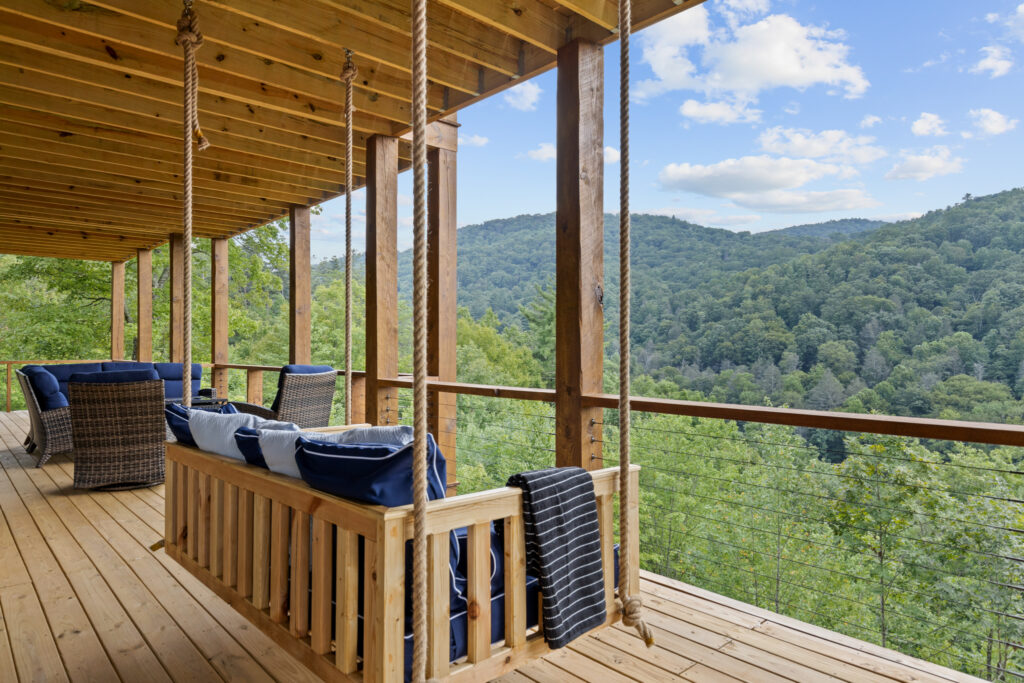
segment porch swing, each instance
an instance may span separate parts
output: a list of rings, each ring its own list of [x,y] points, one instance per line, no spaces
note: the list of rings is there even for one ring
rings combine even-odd
[[[508,487],[428,501],[428,461],[437,451],[427,431],[426,48],[426,0],[412,0],[414,225],[414,346],[411,504],[394,507],[357,502],[319,491],[302,482],[233,459],[176,443],[167,444],[165,547],[167,553],[318,676],[330,681],[491,680],[551,651],[540,627],[534,625],[544,600],[528,577],[522,488]],[[620,466],[590,472],[596,496],[606,626],[621,619],[626,626],[635,626],[649,647],[654,638],[640,616],[638,553],[638,467],[630,465],[630,256],[628,96],[629,68],[630,0],[619,0],[620,77]],[[184,199],[185,283],[190,282],[192,221],[192,144],[203,150],[209,145],[198,126],[195,51],[203,42],[191,0],[185,0],[177,42],[184,50]],[[345,171],[346,219],[345,422],[351,422],[351,218],[353,81],[357,73],[347,50],[345,85],[346,164]],[[184,287],[185,383],[191,366],[191,290]],[[613,500],[619,494],[621,558],[617,577]],[[412,540],[412,582],[407,581],[406,542]],[[453,612],[452,589],[464,597],[464,611]],[[465,548],[454,534],[465,528]]]

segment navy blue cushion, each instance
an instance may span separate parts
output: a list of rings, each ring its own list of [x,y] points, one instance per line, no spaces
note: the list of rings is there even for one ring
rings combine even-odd
[[[22,367],[22,373],[28,378],[30,386],[42,411],[46,411],[68,406],[69,404],[65,394],[61,393],[57,378],[45,368],[36,365]]]
[[[70,376],[69,383],[94,383],[101,384],[135,382],[155,380],[160,380],[154,368],[148,370],[127,370],[85,373],[75,373]]]
[[[102,371],[102,363],[73,363],[71,364],[58,364],[41,366],[52,374],[58,381],[60,391],[66,399],[68,395],[67,386],[68,381],[71,375],[80,372],[98,372]]]
[[[190,409],[178,403],[167,403],[165,407],[165,417],[168,425],[176,440],[184,445],[196,447],[189,425]],[[213,411],[224,414],[233,414],[239,411],[229,403],[212,408]]]
[[[297,441],[296,462],[302,477],[312,488],[353,500],[393,507],[412,503],[412,468],[413,444],[398,446],[390,444],[350,444],[311,440],[299,437]],[[428,435],[428,498],[432,500],[446,497],[446,461],[440,452],[432,435]]]
[[[260,467],[264,469],[269,469],[263,455],[259,442],[259,428],[243,427],[235,431],[234,436],[237,446],[248,464]]]
[[[101,370],[106,371],[143,370],[147,370],[154,369],[154,364],[150,362],[122,361],[109,361],[101,363]]]
[[[283,366],[279,375],[278,386],[278,390],[270,409],[276,412],[279,408],[280,394],[285,374],[315,374],[334,371],[334,367],[327,365],[303,365],[294,364]]]
[[[185,395],[182,390],[182,363],[155,363],[154,367],[158,373],[160,378],[165,381],[165,398],[181,398]],[[191,366],[191,374],[192,396],[197,395],[200,387],[200,382],[202,375],[202,366],[194,362]]]

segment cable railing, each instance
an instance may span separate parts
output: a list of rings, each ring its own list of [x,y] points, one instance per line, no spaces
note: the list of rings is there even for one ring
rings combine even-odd
[[[647,570],[991,680],[1024,680],[1024,429],[1020,426],[633,398],[632,458],[641,468],[641,564]],[[473,385],[431,380],[428,384],[452,417],[459,494],[503,485],[515,472],[551,466],[556,463],[554,390]],[[592,467],[618,464],[618,415],[610,396],[589,395],[583,403],[603,409],[592,425],[598,448]],[[380,383],[395,390],[396,424],[412,424],[411,380],[393,377]]]

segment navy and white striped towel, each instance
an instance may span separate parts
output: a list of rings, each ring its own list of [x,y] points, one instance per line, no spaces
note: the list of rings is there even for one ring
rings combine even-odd
[[[592,477],[582,468],[567,467],[521,473],[511,476],[507,485],[523,488],[523,509],[528,573],[538,577],[543,598],[543,630],[545,638],[551,649],[563,647],[579,636],[604,623],[606,615],[600,537],[596,501]]]

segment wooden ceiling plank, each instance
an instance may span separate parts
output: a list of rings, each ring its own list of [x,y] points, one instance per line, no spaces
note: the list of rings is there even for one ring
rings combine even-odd
[[[617,31],[618,23],[618,3],[614,0],[555,0],[559,5],[566,8],[609,31]]]
[[[42,240],[55,237],[68,243],[81,244],[86,244],[97,247],[112,246],[126,246],[134,248],[147,248],[151,245],[159,243],[159,239],[132,238],[107,235],[81,230],[25,226],[11,223],[4,219],[0,218],[0,234],[12,239],[35,238]]]
[[[141,231],[132,227],[131,223],[123,221],[114,221],[70,215],[66,217],[55,217],[27,211],[17,212],[6,211],[0,212],[0,220],[7,224],[38,228],[69,230],[73,231],[86,230],[97,235],[115,238],[122,238],[150,243],[156,240],[163,240],[173,231],[171,222],[162,230]],[[197,222],[194,233],[196,237],[215,237],[231,231],[224,231],[207,227]]]
[[[491,0],[436,0],[441,4],[456,10],[480,22],[510,34],[521,40],[552,53],[556,53],[558,48],[567,41],[567,31],[571,25],[567,19],[552,8],[536,0],[518,0],[514,3],[498,2]]]
[[[85,139],[98,141],[95,144],[111,144],[148,154],[166,155],[176,158],[180,157],[180,141],[148,136],[110,126],[102,126],[37,111],[29,111],[0,104],[0,121],[4,121],[7,129],[28,136],[40,136],[47,139],[79,144]],[[287,174],[328,179],[344,178],[343,161],[338,160],[323,162],[334,164],[341,163],[343,167],[316,165],[311,157],[300,161],[276,156],[272,158],[274,169]],[[203,154],[201,161],[212,158],[219,163],[266,167],[268,162],[267,158],[225,147],[222,143]],[[365,158],[359,154],[364,150],[355,148],[353,171],[358,176],[365,174]]]
[[[87,201],[77,196],[62,196],[39,192],[15,191],[0,185],[0,205],[4,210],[41,212],[51,215],[63,212],[73,215],[88,213],[100,218],[127,220],[144,232],[153,230],[166,232],[168,226],[172,226],[181,221],[180,212],[161,212],[149,210],[144,212],[117,204],[100,200]],[[250,222],[245,219],[228,220],[224,217],[196,213],[196,219],[204,225],[230,231],[243,228]]]

